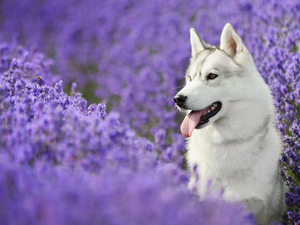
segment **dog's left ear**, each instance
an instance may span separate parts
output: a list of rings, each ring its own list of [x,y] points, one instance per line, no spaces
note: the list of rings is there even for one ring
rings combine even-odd
[[[202,51],[210,47],[212,47],[204,41],[199,35],[194,28],[191,28],[190,31],[190,36],[191,50],[191,54],[192,58],[196,58],[197,55]]]
[[[221,36],[220,45],[220,49],[224,50],[227,54],[234,58],[237,54],[243,52],[244,45],[241,39],[234,29],[232,25],[229,23],[227,23],[224,27]]]

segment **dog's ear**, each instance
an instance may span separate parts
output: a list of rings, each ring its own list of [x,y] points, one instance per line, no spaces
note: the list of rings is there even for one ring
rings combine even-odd
[[[227,23],[224,27],[221,35],[220,44],[220,49],[224,50],[227,54],[234,58],[236,55],[237,54],[243,52],[244,45],[241,39],[234,29],[233,26],[229,23]]]
[[[201,38],[193,27],[192,29],[191,27],[190,32],[190,36],[191,50],[191,54],[192,58],[194,58],[202,51],[210,47],[210,45],[208,44],[203,40]]]

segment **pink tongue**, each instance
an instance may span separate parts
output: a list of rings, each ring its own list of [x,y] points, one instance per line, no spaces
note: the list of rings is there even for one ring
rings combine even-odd
[[[204,114],[204,110],[200,110],[202,111],[193,111],[186,115],[181,125],[181,132],[184,137],[190,137],[193,131],[198,124],[199,124],[201,116]]]

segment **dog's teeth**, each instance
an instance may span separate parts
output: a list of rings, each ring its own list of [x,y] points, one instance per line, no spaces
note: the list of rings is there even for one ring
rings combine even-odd
[[[209,109],[207,113],[211,112],[210,111]]]
[[[216,107],[217,107],[217,103],[214,103],[213,106]]]

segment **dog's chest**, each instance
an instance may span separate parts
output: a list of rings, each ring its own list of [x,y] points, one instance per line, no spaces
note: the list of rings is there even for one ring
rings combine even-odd
[[[253,143],[249,141],[241,142],[232,142],[217,144],[208,141],[203,138],[191,138],[188,147],[187,157],[189,165],[192,169],[196,164],[200,168],[202,173],[216,177],[220,176],[223,179],[231,177],[233,172],[237,176],[242,173],[245,173],[247,169],[253,165],[253,161],[259,156],[256,153],[257,146]]]
[[[193,138],[192,136],[187,146],[187,160],[190,168],[192,169],[197,164],[197,171],[200,180],[197,185],[201,194],[207,187],[207,182],[210,182],[210,189],[218,191],[225,187],[225,198],[227,193],[231,200],[235,199],[238,200],[242,198],[241,196],[251,195],[254,189],[256,189],[253,185],[253,179],[257,171],[253,171],[253,167],[260,156],[255,138],[252,140],[241,142],[231,142],[216,144],[204,138]]]

